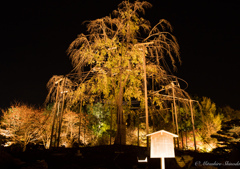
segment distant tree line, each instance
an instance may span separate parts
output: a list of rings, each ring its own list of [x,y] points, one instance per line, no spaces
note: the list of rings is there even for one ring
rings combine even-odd
[[[111,109],[104,109],[103,103],[97,103],[92,106],[88,105],[82,107],[83,112],[81,114],[75,110],[66,110],[63,117],[60,140],[60,146],[68,147],[81,146],[108,145],[113,143],[116,132],[116,114],[111,114]],[[197,146],[200,151],[209,151],[215,148],[214,152],[228,152],[237,146],[240,138],[240,122],[240,111],[232,109],[228,106],[219,109],[209,98],[204,97],[202,98],[198,98],[203,111],[201,113],[196,106],[194,109],[195,113],[195,128],[197,135]],[[50,105],[43,109],[37,108],[23,104],[18,103],[3,111],[0,123],[1,125],[0,132],[2,145],[8,146],[16,144],[20,145],[25,152],[28,143],[44,145],[47,150],[50,145],[51,132],[53,115],[50,113],[54,106]],[[126,116],[127,144],[132,145],[146,146],[145,127],[145,120],[144,113],[138,110],[131,110]],[[193,149],[192,132],[191,122],[184,112],[184,107],[178,107],[179,121],[178,120],[180,137],[180,149]],[[152,114],[150,120],[150,131],[152,132],[163,129],[173,132],[173,126],[171,114],[171,110],[166,110],[156,114]],[[78,121],[80,117],[82,121]],[[57,142],[52,143],[56,144]]]

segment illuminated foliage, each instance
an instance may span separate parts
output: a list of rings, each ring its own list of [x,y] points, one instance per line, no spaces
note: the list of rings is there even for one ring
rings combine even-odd
[[[111,114],[111,109],[104,107],[104,105],[100,103],[97,103],[93,105],[87,105],[87,109],[88,119],[89,121],[88,128],[92,130],[94,135],[95,139],[98,140],[95,144],[109,144],[110,136],[112,137],[114,136],[116,131],[115,130],[113,126],[116,126],[116,114]]]
[[[235,150],[239,152],[240,144],[239,145],[240,137],[240,119],[232,119],[234,120],[224,121],[222,124],[222,126],[220,130],[216,133],[210,136],[213,138],[216,138],[218,141],[218,147],[215,149],[214,150],[215,153],[227,153],[233,150]]]
[[[87,144],[87,143],[91,142],[91,141],[89,136],[91,132],[87,127],[89,123],[87,116],[88,115],[81,114],[77,114],[77,113],[67,109],[63,116],[63,121],[61,135],[61,141],[60,145],[64,145],[66,147],[71,147],[75,144],[73,143],[78,143],[78,139],[82,140],[81,141],[81,143],[83,143]],[[81,121],[78,120],[81,119]]]
[[[39,109],[23,104],[17,104],[12,106],[7,110],[3,112],[3,116],[1,120],[1,125],[0,134],[6,137],[8,142],[15,144],[20,144],[25,152],[27,144],[31,143],[38,144],[43,144],[47,150],[50,146],[52,123],[54,117],[51,111],[52,107],[45,110]],[[89,121],[85,114],[81,114],[81,120],[79,123],[80,115],[70,110],[66,110],[63,116],[61,132],[60,146],[72,147],[74,143],[78,143],[78,139],[79,135],[82,143],[88,144],[93,141],[92,138],[92,132],[88,128]],[[82,132],[79,134],[79,126]],[[53,144],[56,144],[56,140],[55,138]],[[56,138],[56,135],[52,136]]]
[[[217,140],[212,138],[211,139],[211,135],[216,133],[217,131],[221,129],[223,115],[218,111],[215,103],[210,100],[212,99],[205,97],[201,97],[203,98],[198,98],[199,104],[199,106],[195,106],[194,108],[195,116],[196,136],[196,137],[198,141],[198,148],[202,151],[206,151],[208,152],[212,150],[212,149],[216,147]]]
[[[146,124],[144,123],[140,123],[138,127],[134,127],[132,126],[127,128],[127,143],[128,145],[132,145],[146,147],[147,143],[146,131],[145,127],[146,129]],[[151,126],[149,129],[150,133],[154,132],[153,131],[153,129]]]
[[[22,145],[24,152],[26,149],[26,145],[31,142],[35,142],[36,140],[40,140],[40,139],[42,135],[42,124],[44,124],[45,120],[45,116],[43,116],[43,111],[39,109],[36,109],[32,107],[22,104],[18,104],[11,106],[8,110],[4,111],[3,110],[3,115],[1,123],[2,128],[5,128],[8,132],[10,136],[10,140],[15,143],[18,143]]]
[[[206,97],[203,97],[201,102],[200,102],[202,110],[202,116],[203,116],[202,120],[202,124],[201,129],[204,137],[209,138],[210,138],[211,135],[215,133],[219,130],[221,129],[221,124],[223,117],[222,115],[218,113],[216,108],[216,104],[211,101],[212,100]]]

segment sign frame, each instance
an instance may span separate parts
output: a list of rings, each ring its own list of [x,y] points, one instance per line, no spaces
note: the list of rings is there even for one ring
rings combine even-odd
[[[161,130],[147,135],[145,136],[151,136],[151,145],[150,154],[150,158],[161,158],[161,168],[164,169],[165,169],[165,163],[164,158],[175,158],[174,143],[173,137],[178,137],[178,135],[168,132],[164,130]]]

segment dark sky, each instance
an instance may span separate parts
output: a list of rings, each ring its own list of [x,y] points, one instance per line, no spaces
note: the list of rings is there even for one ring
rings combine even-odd
[[[22,1],[13,1],[4,2],[1,6],[1,51],[0,73],[1,77],[0,90],[0,108],[5,108],[15,101],[22,101],[29,104],[42,105],[47,94],[46,85],[47,81],[54,75],[60,75],[69,73],[72,69],[71,62],[67,56],[66,51],[69,45],[77,36],[85,30],[85,26],[81,24],[83,21],[96,19],[110,14],[117,6],[122,1],[118,0],[95,0],[91,1],[75,0]],[[174,29],[173,34],[177,37],[180,47],[182,62],[182,66],[179,65],[177,75],[187,81],[189,85],[187,91],[192,95],[205,96],[209,97],[219,106],[229,105],[236,109],[240,109],[240,100],[238,96],[240,93],[240,81],[239,77],[240,69],[239,54],[240,42],[240,14],[239,5],[230,1],[219,2],[218,0],[204,1],[192,1],[192,3],[161,0],[151,0],[153,7],[147,10],[144,18],[150,20],[153,26],[160,19],[167,19],[172,25]]]

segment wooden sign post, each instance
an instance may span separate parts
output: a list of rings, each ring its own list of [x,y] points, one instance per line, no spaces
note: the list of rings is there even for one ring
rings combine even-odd
[[[168,132],[164,130],[161,130],[147,135],[147,136],[151,136],[151,143],[150,154],[150,158],[161,158],[161,168],[164,169],[165,169],[165,163],[164,158],[174,158],[175,156],[174,148],[174,144],[173,137],[178,137],[178,135]]]

